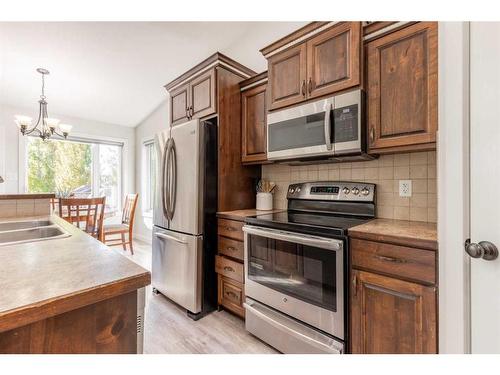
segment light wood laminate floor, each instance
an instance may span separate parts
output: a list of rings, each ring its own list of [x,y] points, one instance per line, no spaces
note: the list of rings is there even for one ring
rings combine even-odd
[[[213,354],[259,354],[278,353],[274,349],[247,332],[244,327],[244,321],[238,317],[226,311],[214,312],[195,322],[186,315],[186,311],[161,295],[153,295],[151,286],[148,286],[146,296],[146,306],[144,348],[144,354],[196,354],[200,353]],[[127,257],[145,268],[151,270],[151,245],[138,241],[134,241],[134,256],[128,251],[124,253]]]

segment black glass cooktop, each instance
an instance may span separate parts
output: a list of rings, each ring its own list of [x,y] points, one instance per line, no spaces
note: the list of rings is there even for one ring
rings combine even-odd
[[[301,212],[297,211],[285,211],[276,213],[267,214],[246,218],[245,222],[251,225],[261,226],[271,228],[310,234],[328,236],[326,237],[337,236],[346,236],[349,228],[368,222],[371,218],[356,216],[350,216],[326,214]]]

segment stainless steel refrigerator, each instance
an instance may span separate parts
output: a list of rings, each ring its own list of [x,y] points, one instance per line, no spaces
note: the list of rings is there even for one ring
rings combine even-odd
[[[159,292],[187,310],[189,316],[196,320],[216,307],[216,284],[215,265],[217,190],[217,123],[209,121],[192,120],[165,130],[155,136],[155,144],[157,155],[157,185],[155,190],[152,264],[152,284],[154,292]]]

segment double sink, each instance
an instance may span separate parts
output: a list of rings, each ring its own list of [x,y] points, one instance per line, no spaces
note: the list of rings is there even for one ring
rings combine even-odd
[[[64,238],[71,235],[58,225],[49,219],[47,220],[34,220],[10,222],[0,222],[0,246],[4,246],[23,243]]]

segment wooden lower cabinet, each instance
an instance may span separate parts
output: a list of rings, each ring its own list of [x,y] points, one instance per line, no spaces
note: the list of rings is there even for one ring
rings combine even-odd
[[[218,255],[216,256],[215,269],[218,276],[218,308],[224,308],[234,313],[243,318],[245,317],[245,311],[243,306],[244,300],[244,270],[243,247],[243,233],[242,228],[245,222],[241,221],[218,218]]]
[[[390,354],[437,353],[436,295],[436,288],[360,270],[352,270],[351,287],[351,353],[356,354]]]
[[[137,354],[137,291],[128,293],[44,319],[4,332],[0,332],[0,354]]]
[[[218,304],[240,316],[244,318],[245,316],[245,311],[243,305],[245,297],[244,294],[244,284],[219,274],[218,277]]]

